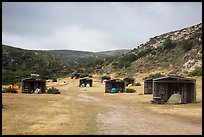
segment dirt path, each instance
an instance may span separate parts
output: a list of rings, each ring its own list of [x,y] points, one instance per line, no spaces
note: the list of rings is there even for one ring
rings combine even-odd
[[[171,116],[159,115],[151,113],[146,111],[140,107],[134,106],[123,105],[123,103],[118,100],[115,100],[115,98],[111,98],[114,100],[111,100],[110,95],[108,99],[104,96],[96,96],[96,94],[84,93],[82,93],[78,95],[78,100],[85,102],[91,102],[96,104],[101,107],[101,106],[106,108],[107,112],[103,113],[97,113],[96,121],[97,123],[97,128],[95,134],[118,135],[118,134],[125,135],[159,135],[157,134],[166,135],[186,135],[190,134],[191,135],[202,134],[201,126],[197,124],[187,122]]]
[[[98,129],[97,134],[119,134],[126,135],[124,134],[133,135],[156,135],[161,134],[165,135],[166,134],[173,135],[182,134],[180,135],[191,134],[202,134],[201,128],[200,125],[198,125],[182,121],[178,119],[168,116],[158,115],[147,112],[140,108],[118,104],[108,104],[108,101],[107,104],[102,104],[109,108],[109,110],[107,113],[103,114],[98,113],[97,120],[99,128]]]
[[[146,111],[140,107],[135,106],[137,105],[132,106],[132,104],[126,105],[125,106],[121,100],[120,102],[120,98],[116,98],[114,94],[106,95],[108,94],[102,93],[94,93],[95,90],[92,91],[92,89],[86,88],[87,89],[83,89],[82,93],[78,94],[78,95],[75,100],[84,102],[85,103],[93,103],[97,106],[103,107],[108,111],[104,113],[97,113],[96,121],[97,123],[97,127],[95,135],[96,134],[116,134],[144,135],[167,134],[171,135],[172,134],[176,135],[177,134],[202,134],[201,128],[200,125],[191,123],[184,121],[178,119],[171,116],[159,115],[151,113]]]
[[[3,94],[3,103],[7,107],[3,110],[2,121],[2,130],[3,134],[80,134],[103,134],[107,135],[111,134],[142,135],[155,135],[170,134],[174,135],[179,134],[187,134],[191,135],[196,134],[202,134],[202,126],[201,122],[195,123],[167,115],[162,114],[162,115],[154,113],[144,108],[150,104],[141,104],[141,100],[145,100],[149,99],[150,96],[140,96],[135,93],[129,94],[124,93],[114,94],[104,93],[104,85],[95,79],[94,86],[89,88],[84,88],[78,87],[78,80],[63,79],[57,83],[51,83],[47,86],[54,86],[60,89],[61,95],[34,95],[16,94],[18,95],[10,94]],[[63,81],[69,81],[66,83]],[[140,98],[142,99],[140,100],[136,100]]]

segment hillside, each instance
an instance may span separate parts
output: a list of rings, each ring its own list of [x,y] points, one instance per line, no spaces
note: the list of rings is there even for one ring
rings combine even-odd
[[[59,59],[69,67],[73,69],[80,67],[83,65],[90,63],[94,61],[105,60],[103,59],[112,58],[116,58],[129,51],[131,50],[114,50],[110,51],[96,52],[78,51],[74,50],[48,50],[46,51],[50,53],[54,56]]]
[[[150,71],[155,70],[160,70],[167,69],[169,72],[169,74],[175,74],[179,73],[188,74],[194,70],[202,67],[202,22],[200,24],[174,31],[150,38],[150,40],[145,43],[140,45],[119,58],[115,60],[109,64],[103,65],[101,70],[98,70],[99,73],[115,72],[128,74],[141,73]]]
[[[114,50],[108,51],[94,52],[97,54],[102,56],[115,57],[113,56],[117,57],[122,55],[130,51],[131,50],[124,49],[120,49],[122,50]]]
[[[2,82],[6,83],[10,83],[15,82],[13,83],[20,82],[21,78],[29,77],[31,73],[36,73],[41,75],[42,77],[47,78],[51,78],[55,76],[60,76],[69,74],[70,71],[65,64],[64,64],[59,60],[50,54],[44,51],[36,50],[26,50],[5,45],[2,45]]]

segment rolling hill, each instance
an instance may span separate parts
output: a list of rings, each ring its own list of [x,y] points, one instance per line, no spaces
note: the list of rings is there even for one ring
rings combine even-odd
[[[113,51],[97,52],[99,53],[81,51],[65,50],[51,50],[47,51],[37,50],[27,50],[19,48],[17,48],[7,45],[2,45],[2,82],[5,83],[10,83],[8,84],[14,83],[21,82],[22,79],[26,77],[30,77],[31,72],[32,73],[36,73],[41,75],[40,76],[47,79],[47,78],[60,77],[69,75],[77,69],[80,70],[83,65],[92,64],[93,62],[97,63],[93,65],[99,64],[98,63],[98,61],[105,60],[109,58],[115,58],[129,51],[130,50],[119,50]]]
[[[110,51],[94,52],[81,51],[71,50],[45,50],[50,53],[54,56],[59,59],[69,67],[73,69],[78,68],[81,66],[91,62],[99,60],[103,60],[107,58],[116,58],[129,51],[131,50],[114,50]]]
[[[103,62],[100,66],[94,67],[92,66],[86,70],[91,70],[97,73],[109,73],[116,72],[119,74],[133,74],[137,73],[150,72],[154,70],[163,70],[165,69],[169,71],[169,74],[181,74],[188,75],[197,69],[202,70],[202,23],[196,25],[170,32],[151,38],[147,42],[137,46],[137,47],[116,59],[111,62]]]
[[[70,69],[63,63],[58,59],[53,56],[47,52],[38,50],[28,50],[17,48],[10,46],[6,45],[2,45],[2,82],[7,83],[16,83],[22,81],[20,80],[26,77],[30,77],[31,72],[32,73],[36,73],[41,75],[41,77],[46,78],[51,78],[57,76],[61,76],[66,75],[70,73]]]

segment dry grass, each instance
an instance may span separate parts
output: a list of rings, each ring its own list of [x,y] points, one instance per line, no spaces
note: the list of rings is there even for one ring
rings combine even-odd
[[[62,97],[56,94],[54,98],[53,95],[23,95],[13,96],[9,95],[4,95],[3,98],[7,98],[7,100],[3,100],[4,107],[2,116],[3,134],[61,134],[91,134],[94,132],[92,127],[95,127],[95,123],[94,118],[97,112],[104,111],[99,107],[94,107],[94,104],[84,104],[81,102],[73,101],[72,98],[66,98],[66,101],[62,102]]]
[[[73,79],[67,78],[59,79],[58,82],[47,82],[48,88],[53,86],[60,89],[61,94],[56,95],[48,94],[24,94],[20,93],[16,94],[2,93],[2,100],[4,107],[2,110],[2,134],[62,134],[92,134],[96,133],[97,127],[96,117],[98,113],[102,114],[108,111],[107,106],[112,103],[113,104],[121,104],[130,107],[139,107],[148,113],[152,113],[162,115],[169,115],[194,123],[201,123],[202,117],[202,77],[196,77],[197,103],[195,104],[167,105],[151,104],[150,101],[153,95],[138,95],[139,91],[143,92],[144,88],[144,83],[142,79],[149,74],[136,74],[135,76],[136,80],[142,84],[142,86],[134,86],[132,87],[138,91],[135,93],[126,93],[110,94],[104,93],[104,84],[100,84],[100,76],[96,75],[93,76],[94,82],[93,87],[89,88],[84,88],[78,87],[78,79]]]
[[[201,123],[202,119],[202,77],[194,77],[192,78],[196,79],[196,104],[192,103],[188,104],[175,105],[171,105],[165,104],[166,105],[154,104],[150,104],[150,99],[152,99],[152,95],[139,95],[141,96],[135,95],[130,96],[128,95],[124,95],[120,96],[121,99],[128,100],[129,104],[132,100],[133,103],[139,104],[146,109],[155,113],[160,114],[169,115],[184,119],[189,120],[192,122],[199,123]],[[144,91],[144,81],[141,79],[147,76],[149,75],[147,74],[139,74],[135,76],[136,80],[142,84],[142,86],[134,86],[133,88],[137,90],[138,91]],[[155,71],[154,73],[161,72],[159,71]],[[162,72],[165,73],[165,71]]]

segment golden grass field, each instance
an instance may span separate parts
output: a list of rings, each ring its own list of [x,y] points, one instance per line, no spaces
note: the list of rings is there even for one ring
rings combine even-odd
[[[194,77],[196,80],[197,102],[196,104],[167,105],[151,104],[149,99],[152,99],[152,95],[138,95],[138,92],[144,92],[144,83],[142,79],[148,74],[138,74],[134,76],[143,86],[132,86],[137,92],[135,93],[121,93],[113,94],[105,93],[104,84],[100,83],[100,75],[93,75],[93,87],[87,88],[78,87],[79,79],[63,78],[58,79],[58,82],[47,82],[47,87],[53,86],[59,89],[61,93],[56,95],[52,94],[24,94],[19,92],[18,94],[6,93],[2,93],[2,101],[3,105],[2,112],[2,135],[11,134],[17,135],[32,134],[38,135],[41,134],[45,135],[52,134],[58,135],[71,134],[77,135],[78,134],[143,134],[141,135],[150,134],[156,135],[163,134],[202,134],[202,77]],[[113,77],[116,74],[112,74]]]

